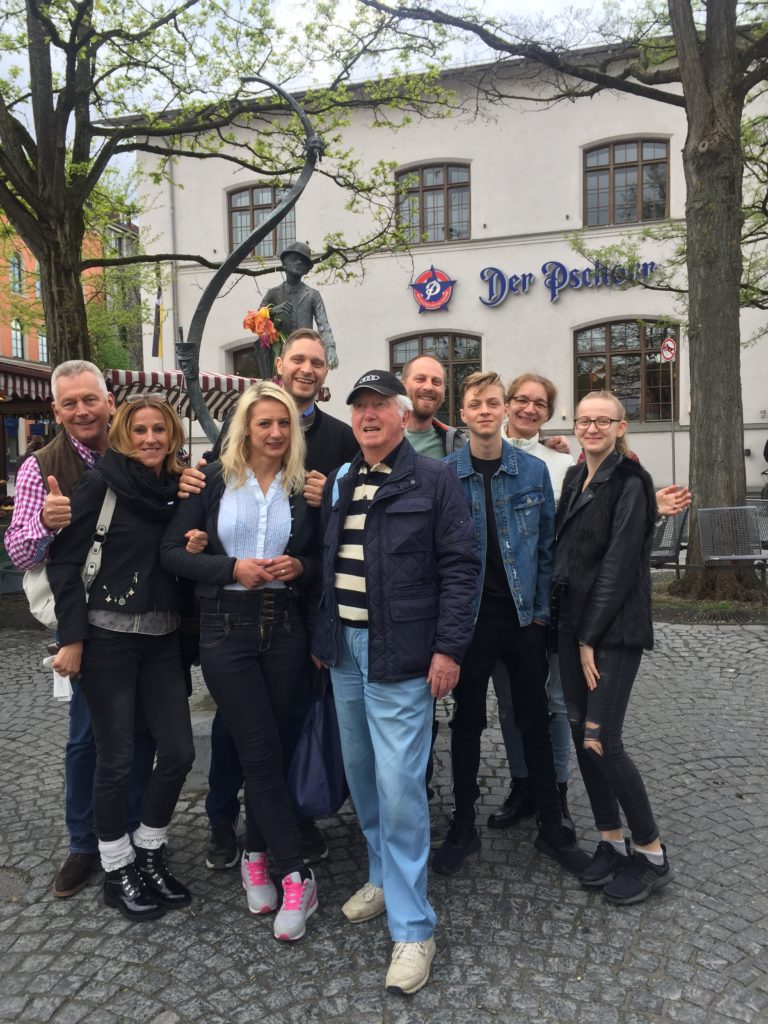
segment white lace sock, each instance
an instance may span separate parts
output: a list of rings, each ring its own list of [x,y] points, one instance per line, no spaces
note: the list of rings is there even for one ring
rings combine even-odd
[[[149,850],[154,850],[158,849],[167,842],[168,836],[168,831],[167,827],[155,828],[147,826],[141,822],[138,828],[133,835],[134,846]]]
[[[105,841],[99,840],[98,845],[102,866],[105,872],[114,871],[134,861],[135,855],[129,836],[127,834],[114,841]]]

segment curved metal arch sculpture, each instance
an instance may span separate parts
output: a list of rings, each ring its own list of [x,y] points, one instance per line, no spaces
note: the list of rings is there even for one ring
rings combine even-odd
[[[199,383],[199,353],[207,317],[224,284],[244,258],[282,221],[299,199],[325,150],[325,143],[316,133],[307,115],[295,99],[278,85],[260,76],[254,76],[242,81],[261,83],[278,94],[298,117],[304,129],[306,158],[298,179],[271,213],[229,256],[220,266],[204,290],[193,316],[186,341],[177,341],[176,350],[179,366],[183,373],[190,403],[199,422],[209,440],[215,442],[219,431],[206,406]]]

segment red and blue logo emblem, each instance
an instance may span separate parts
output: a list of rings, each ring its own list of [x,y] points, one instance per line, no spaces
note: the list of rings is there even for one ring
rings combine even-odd
[[[447,310],[456,281],[452,279],[443,271],[431,266],[429,270],[421,273],[410,285],[415,300],[419,306],[419,313],[430,311]]]

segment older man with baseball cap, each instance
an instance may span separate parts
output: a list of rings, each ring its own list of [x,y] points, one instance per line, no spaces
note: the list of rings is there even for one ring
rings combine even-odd
[[[433,698],[446,696],[457,683],[461,660],[472,635],[471,606],[478,585],[479,563],[468,507],[457,478],[446,465],[417,454],[404,436],[411,405],[401,382],[389,371],[372,370],[360,377],[348,395],[352,429],[361,451],[351,463],[330,475],[321,506],[321,527],[324,535],[323,592],[313,642],[315,661],[330,666],[347,778],[368,849],[368,880],[341,908],[349,921],[359,924],[386,912],[394,947],[385,985],[389,991],[411,994],[427,983],[434,954],[435,914],[427,898],[427,863],[429,852],[429,820],[424,774],[430,747]]]

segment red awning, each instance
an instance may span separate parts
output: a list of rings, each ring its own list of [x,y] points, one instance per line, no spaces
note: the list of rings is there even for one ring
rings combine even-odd
[[[50,401],[51,397],[50,383],[51,371],[50,367],[44,365],[29,363],[19,360],[0,360],[0,395],[9,400],[42,401]]]
[[[161,372],[110,369],[105,371],[105,378],[111,386],[118,406],[128,395],[155,393],[163,394],[183,418],[194,414],[190,407],[181,370],[173,370]],[[207,407],[213,418],[222,421],[240,396],[256,380],[234,375],[223,375],[200,370],[199,378],[200,384]]]

